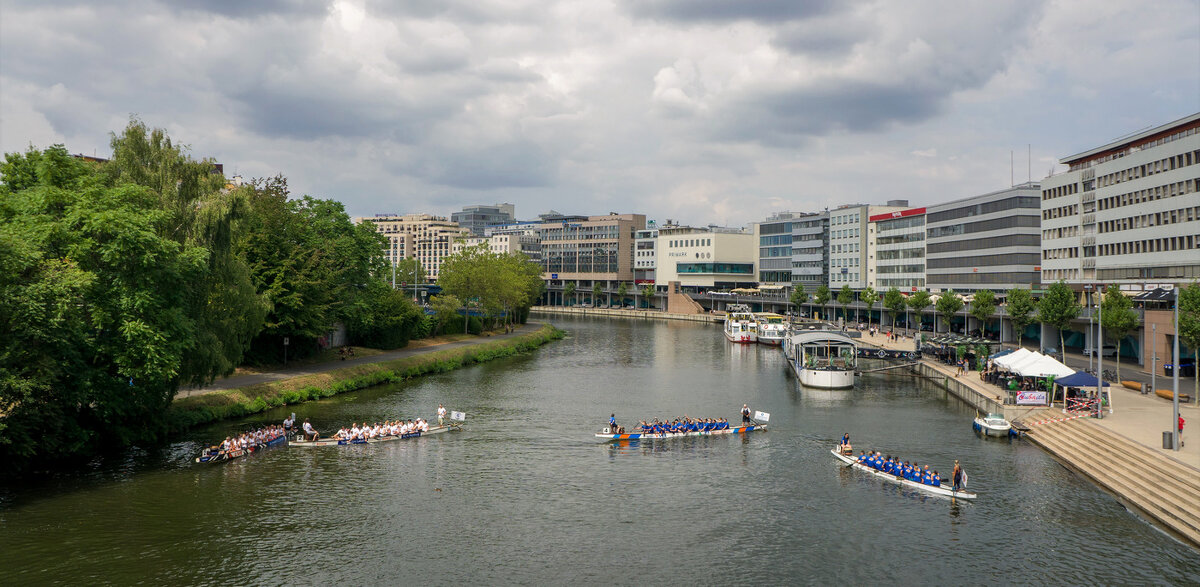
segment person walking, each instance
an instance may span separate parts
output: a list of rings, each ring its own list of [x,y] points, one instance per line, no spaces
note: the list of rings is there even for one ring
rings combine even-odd
[[[1182,448],[1184,444],[1182,437],[1182,432],[1184,428],[1185,421],[1182,415],[1178,418],[1178,424],[1179,446]]]

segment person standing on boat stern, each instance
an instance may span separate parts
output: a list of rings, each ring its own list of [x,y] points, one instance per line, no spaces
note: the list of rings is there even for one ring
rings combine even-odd
[[[609,421],[609,429],[616,433],[617,426],[615,418],[615,413],[611,413]]]
[[[446,410],[442,404],[439,404],[437,411],[438,422],[439,426],[443,425],[446,414]]]
[[[962,487],[962,469],[957,459],[955,461],[952,475],[953,481],[953,491],[959,491]]]
[[[744,404],[741,411],[742,419],[742,423],[747,425],[750,424],[750,418],[751,412],[747,404]]]

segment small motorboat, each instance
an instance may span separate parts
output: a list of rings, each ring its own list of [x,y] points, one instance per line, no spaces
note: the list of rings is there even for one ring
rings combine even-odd
[[[990,414],[982,418],[978,417],[974,419],[973,426],[974,430],[982,433],[986,436],[992,436],[1007,437],[1011,434],[1012,428],[1011,423],[999,414]]]

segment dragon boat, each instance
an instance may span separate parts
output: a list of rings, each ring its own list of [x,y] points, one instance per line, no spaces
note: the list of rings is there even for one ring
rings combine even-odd
[[[949,487],[929,485],[913,481],[884,472],[858,462],[852,455],[846,455],[841,453],[837,446],[829,451],[838,459],[852,468],[868,473],[883,480],[928,493],[941,496],[969,500],[975,499],[978,494],[964,490],[956,491]]]
[[[348,440],[332,437],[319,439],[315,441],[300,439],[291,441],[291,446],[303,447],[343,446],[354,445],[375,444],[416,438],[439,434],[454,430],[461,429],[461,424],[453,423],[445,425],[432,426],[426,431],[419,431],[398,435],[383,436],[369,439],[360,439]]]

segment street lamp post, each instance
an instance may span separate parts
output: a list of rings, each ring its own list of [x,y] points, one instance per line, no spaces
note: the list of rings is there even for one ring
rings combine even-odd
[[[1173,367],[1172,371],[1173,385],[1173,417],[1170,426],[1172,433],[1174,451],[1179,451],[1181,446],[1178,427],[1179,415],[1179,374],[1180,370],[1179,345],[1179,299],[1180,289],[1177,285],[1174,289],[1174,333],[1173,342]]]
[[[1089,370],[1094,370],[1094,365],[1093,356],[1094,352],[1093,337],[1094,331],[1093,327],[1091,293],[1092,285],[1088,284],[1084,286],[1086,299],[1085,302],[1087,306],[1089,323],[1087,339],[1087,344],[1085,350],[1088,351]]]
[[[1156,389],[1155,385],[1157,364],[1157,351],[1156,324],[1152,324],[1152,337],[1151,341],[1152,351],[1152,364],[1151,373],[1150,392],[1153,393]],[[1146,390],[1143,390],[1143,394],[1145,394]]]
[[[1103,372],[1103,336],[1102,313],[1102,305],[1103,297],[1100,293],[1099,285],[1097,287],[1097,293],[1098,301],[1097,306],[1098,312],[1096,324],[1098,344],[1093,343],[1093,354],[1097,354],[1097,370],[1100,375],[1099,384],[1097,390],[1097,409],[1096,418],[1101,420],[1103,412],[1103,389],[1104,385]]]

